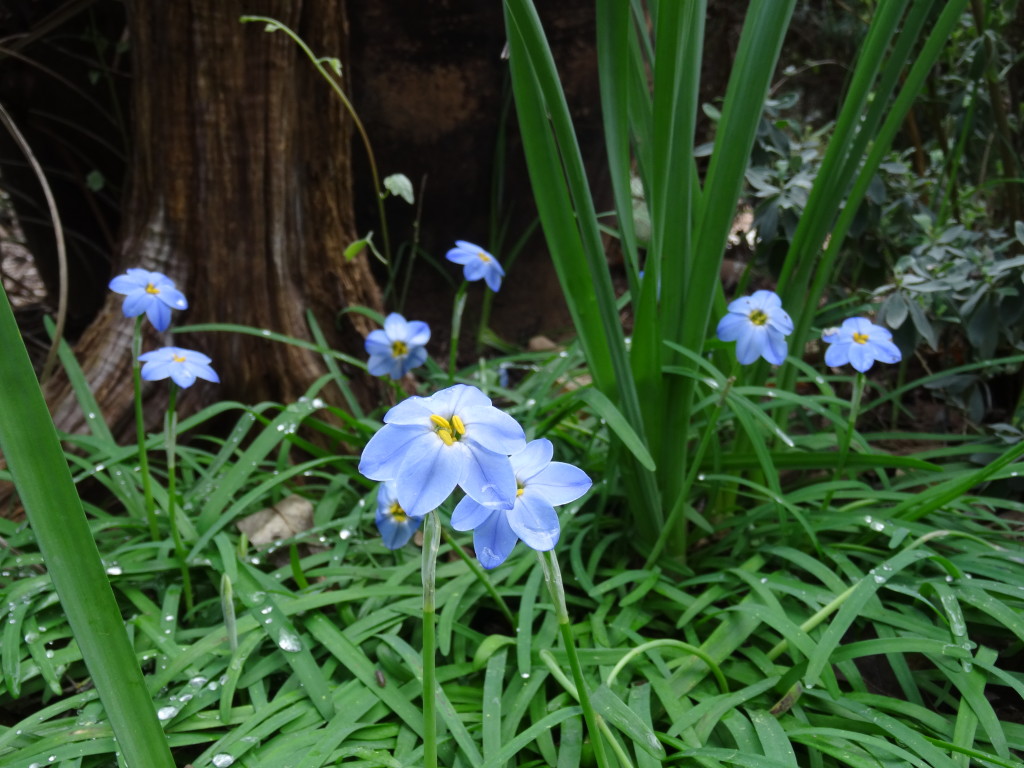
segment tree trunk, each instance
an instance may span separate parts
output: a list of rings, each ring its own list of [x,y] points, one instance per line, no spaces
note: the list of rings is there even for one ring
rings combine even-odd
[[[191,308],[175,315],[171,326],[210,322],[239,323],[309,340],[305,311],[310,307],[334,348],[362,357],[362,339],[372,326],[363,315],[341,312],[354,304],[380,308],[379,294],[363,256],[346,263],[342,251],[355,239],[351,195],[351,121],[329,86],[292,40],[282,33],[268,34],[261,23],[240,23],[242,13],[273,17],[293,28],[318,55],[346,59],[347,32],[344,0],[175,2],[160,0],[128,4],[130,41],[133,58],[133,144],[116,273],[134,265],[165,272],[186,292]],[[207,352],[223,382],[218,386],[202,384],[183,394],[184,410],[217,399],[292,401],[325,369],[319,356],[295,347],[233,332],[175,334],[173,344]],[[76,354],[114,434],[125,434],[131,423],[130,336],[133,322],[120,314],[121,296],[110,294],[102,311],[76,345]],[[58,382],[50,391],[58,427],[71,431],[81,427],[82,416],[65,382]],[[369,403],[378,394],[364,377],[356,394]],[[150,330],[145,349],[166,343]]]

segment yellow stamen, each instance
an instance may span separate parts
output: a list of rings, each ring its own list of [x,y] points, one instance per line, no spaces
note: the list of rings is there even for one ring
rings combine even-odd
[[[398,502],[393,502],[388,511],[393,520],[398,523],[403,523],[407,521],[408,517]]]
[[[175,354],[176,355],[172,355],[172,359],[173,361],[178,363],[182,363],[186,362],[186,358]]]
[[[750,312],[748,318],[754,325],[761,326],[765,325],[768,321],[768,317],[766,313],[758,308]]]
[[[478,252],[478,257],[482,262],[487,263],[491,261],[491,258],[487,254],[482,251]]]
[[[435,432],[445,444],[447,446],[453,445],[460,437],[466,433],[466,428],[461,418],[457,415],[453,415],[450,421],[442,416],[435,414],[431,414],[430,419],[435,428]]]
[[[400,357],[405,356],[408,352],[408,346],[402,341],[395,341],[391,343],[392,355],[395,357]]]
[[[145,289],[146,293],[156,295],[160,293],[160,290],[151,283],[147,283],[147,285]]]
[[[853,332],[853,341],[859,344],[866,344],[869,340],[869,335],[857,332]]]
[[[522,495],[524,491],[525,490],[521,487],[520,486],[517,490],[516,495],[518,497]]]

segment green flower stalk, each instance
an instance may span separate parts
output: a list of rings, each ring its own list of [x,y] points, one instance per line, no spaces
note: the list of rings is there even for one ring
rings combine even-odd
[[[176,556],[181,571],[187,611],[191,613],[194,607],[194,600],[186,552],[177,521],[176,488],[176,429],[177,425],[176,406],[177,386],[173,382],[170,387],[169,401],[165,417],[165,448],[167,460],[167,512]]]
[[[152,381],[168,378],[172,380],[167,411],[165,417],[165,446],[167,458],[168,484],[167,492],[168,504],[168,516],[176,555],[181,569],[187,609],[190,613],[193,608],[193,597],[185,550],[176,518],[176,400],[178,388],[187,388],[200,378],[217,383],[219,377],[210,365],[211,359],[202,353],[177,347],[166,347],[137,356],[136,361],[144,364],[140,373],[141,380]]]
[[[555,611],[557,620],[584,718],[590,736],[596,762],[599,768],[605,768],[610,765],[605,750],[604,742],[599,729],[602,722],[593,707],[576,648],[566,602],[563,582],[556,554],[552,550],[537,553]]]
[[[171,322],[171,309],[183,310],[188,308],[187,299],[171,279],[162,273],[138,268],[132,268],[111,280],[108,287],[114,292],[126,296],[121,306],[124,316],[136,318],[132,340],[133,384],[137,438],[144,497],[144,505],[152,539],[156,542],[159,538],[151,481],[148,469],[148,457],[145,446],[145,431],[142,404],[140,366],[142,338],[142,316],[146,316],[158,331],[164,332]]]
[[[132,373],[135,415],[139,462],[144,498],[144,506],[152,540],[155,542],[159,541],[159,534],[155,511],[155,507],[152,490],[152,481],[150,476],[147,451],[141,387],[142,385],[140,356],[141,352],[142,337],[141,328],[142,319],[141,315],[136,318],[132,342],[132,350],[133,368]]]
[[[422,685],[423,691],[422,702],[424,725],[424,760],[423,764],[425,768],[437,768],[437,727],[435,690],[436,682],[435,667],[436,645],[435,628],[436,612],[435,603],[436,561],[440,544],[440,523],[436,510],[431,512],[425,517],[422,569],[423,601],[422,622],[423,626],[422,659],[423,670]]]
[[[461,331],[462,318],[466,302],[468,285],[468,281],[464,281],[457,290],[453,303],[450,340],[448,383],[453,384],[454,382]]]
[[[902,353],[892,340],[892,334],[888,329],[874,324],[862,316],[845,319],[840,327],[824,329],[822,341],[829,345],[823,358],[826,365],[833,367],[849,364],[858,372],[855,378],[847,427],[840,439],[839,450],[839,460],[835,472],[835,479],[839,479],[845,466],[866,382],[866,372],[878,361],[891,364],[901,362]]]

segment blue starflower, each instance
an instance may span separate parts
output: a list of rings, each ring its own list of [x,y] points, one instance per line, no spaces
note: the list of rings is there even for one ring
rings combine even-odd
[[[875,361],[887,363],[897,363],[903,358],[899,349],[892,340],[892,334],[888,329],[872,323],[862,316],[845,319],[840,328],[827,329],[823,334],[823,340],[829,345],[825,354],[825,364],[831,367],[838,367],[847,363],[851,364],[854,369],[862,373],[870,369]]]
[[[787,353],[786,336],[794,331],[794,326],[790,316],[783,310],[780,297],[772,291],[759,290],[750,296],[737,299],[728,305],[728,314],[720,320],[715,334],[721,341],[737,341],[736,353],[739,363],[745,365],[752,363],[760,356],[774,365],[781,365],[785,360]]]
[[[552,550],[560,537],[559,520],[553,507],[579,499],[591,487],[592,482],[585,472],[572,465],[552,461],[553,447],[549,440],[542,438],[531,441],[521,450],[511,455],[509,459],[515,473],[517,489],[514,506],[509,510],[482,505],[468,496],[457,504],[450,523],[456,531],[474,530],[474,548],[483,568],[493,568],[505,562],[519,539],[536,551]]]
[[[183,293],[177,289],[173,281],[161,273],[138,268],[127,269],[126,274],[113,278],[108,286],[114,292],[126,295],[122,307],[123,314],[127,317],[135,317],[145,312],[154,327],[159,331],[164,331],[170,325],[171,309],[185,310],[189,305]]]
[[[397,500],[397,489],[394,481],[388,481],[379,487],[375,521],[386,548],[393,550],[401,548],[408,542],[420,525],[422,518],[407,515]]]
[[[495,292],[499,291],[502,279],[505,273],[500,264],[494,256],[479,246],[467,241],[457,240],[456,247],[449,250],[446,255],[447,260],[464,266],[464,276],[467,281],[474,281],[484,279],[489,288]]]
[[[493,406],[490,399],[475,387],[460,384],[442,390],[429,397],[410,397],[390,409],[384,417],[385,425],[367,443],[360,458],[359,471],[368,478],[381,481],[395,480],[399,504],[410,517],[421,517],[439,506],[457,485],[480,504],[512,508],[516,494],[515,476],[508,456],[525,446],[525,436],[521,426],[510,416]]]
[[[215,383],[220,381],[217,374],[210,365],[211,358],[199,352],[172,346],[168,346],[139,355],[139,360],[144,363],[141,372],[141,378],[148,381],[161,380],[170,377],[179,387],[186,388],[192,385],[199,378]]]
[[[371,374],[377,376],[389,375],[394,380],[400,379],[413,368],[420,366],[426,361],[427,355],[425,345],[430,337],[430,330],[427,324],[421,321],[407,322],[403,316],[397,313],[391,313],[385,318],[384,327],[370,332],[365,341],[365,349],[369,356],[368,369]]]

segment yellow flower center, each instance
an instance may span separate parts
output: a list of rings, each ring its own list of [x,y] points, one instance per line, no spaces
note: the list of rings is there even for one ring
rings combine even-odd
[[[487,263],[491,261],[491,257],[482,251],[478,252],[478,257],[482,262]]]
[[[431,414],[430,419],[435,427],[435,432],[438,436],[447,446],[451,446],[462,436],[466,434],[466,430],[463,420],[457,415],[452,415],[450,420],[436,414]]]
[[[405,342],[401,341],[394,341],[391,345],[392,353],[393,357],[404,357],[408,352],[408,348]]]
[[[518,487],[516,492],[516,496],[518,497],[522,495],[524,491],[524,487]]]
[[[184,356],[180,356],[176,354],[172,355],[172,361],[179,363],[183,363],[186,362],[186,358]]]
[[[748,318],[755,326],[764,326],[768,321],[768,317],[766,313],[759,309],[753,309],[748,316]]]
[[[869,340],[869,336],[858,332],[854,332],[852,337],[854,342],[861,344],[866,344]]]
[[[156,295],[160,293],[160,290],[151,283],[147,283],[145,290],[145,292],[149,294]]]
[[[408,516],[404,511],[397,501],[391,504],[389,508],[388,513],[396,523],[404,523],[408,520]]]

